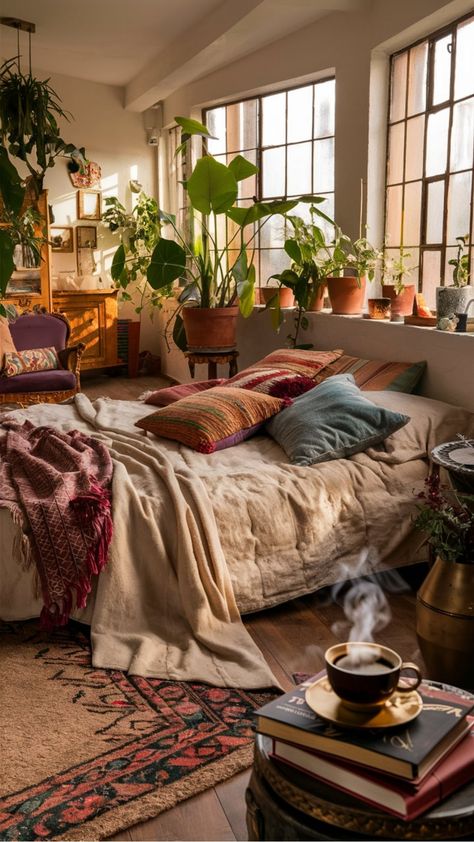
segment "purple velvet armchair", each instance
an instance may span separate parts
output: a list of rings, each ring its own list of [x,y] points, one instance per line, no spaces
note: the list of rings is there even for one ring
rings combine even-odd
[[[16,376],[0,378],[0,403],[18,403],[25,405],[44,402],[55,403],[65,400],[80,391],[80,377],[79,373],[81,357],[86,345],[82,343],[68,347],[70,332],[69,322],[61,313],[39,313],[23,314],[9,325],[15,348],[19,351],[55,346],[62,368],[58,369],[20,374]]]

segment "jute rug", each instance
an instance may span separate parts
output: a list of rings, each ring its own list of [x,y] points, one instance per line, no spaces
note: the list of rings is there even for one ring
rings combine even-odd
[[[50,634],[40,631],[36,621],[0,625],[0,840],[63,839],[101,839],[154,816],[251,765],[253,750],[253,710],[278,694],[273,690],[258,692],[215,688],[199,683],[182,683],[128,676],[118,671],[92,669],[89,642],[85,632],[76,624]]]

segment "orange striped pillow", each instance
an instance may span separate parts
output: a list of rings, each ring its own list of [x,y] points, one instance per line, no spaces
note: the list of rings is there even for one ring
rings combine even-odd
[[[346,355],[343,355],[327,366],[314,379],[319,383],[331,376],[346,373],[352,374],[358,387],[364,391],[374,391],[389,390],[410,393],[414,391],[426,368],[426,361],[411,363],[363,359]]]
[[[271,370],[284,371],[313,378],[324,368],[338,359],[344,353],[341,349],[326,351],[291,349],[282,348],[274,351],[245,369],[227,381],[229,385],[234,383],[238,386],[240,381],[245,379],[254,371]]]
[[[200,452],[209,453],[234,445],[253,434],[268,419],[277,413],[291,402],[260,393],[237,388],[216,387],[200,393],[184,398],[145,417],[136,422],[137,426],[158,436],[174,440]]]

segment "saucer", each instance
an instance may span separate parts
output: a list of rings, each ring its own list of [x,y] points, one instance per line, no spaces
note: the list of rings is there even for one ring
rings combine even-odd
[[[305,700],[309,707],[322,718],[344,727],[369,729],[374,728],[393,728],[407,723],[414,719],[421,713],[423,706],[422,699],[418,692],[414,691],[407,693],[394,692],[382,707],[361,711],[357,711],[344,705],[343,701],[333,691],[326,676],[323,676],[307,688],[305,694]]]

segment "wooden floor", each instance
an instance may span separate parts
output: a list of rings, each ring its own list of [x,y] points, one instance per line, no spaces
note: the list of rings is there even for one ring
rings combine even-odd
[[[329,646],[348,637],[343,630],[333,630],[334,624],[343,622],[344,617],[341,605],[332,599],[330,588],[315,594],[257,614],[244,618],[245,625],[260,648],[277,678],[286,689],[291,686],[293,673],[314,673],[323,667],[323,652]],[[247,840],[245,820],[245,789],[251,772],[247,771],[185,802],[153,819],[134,826],[111,838],[117,840]],[[393,618],[386,628],[377,634],[377,641],[396,649],[403,659],[422,663],[413,629],[415,620],[415,589],[425,572],[419,568],[411,568],[405,592],[388,594]],[[104,377],[83,380],[83,391],[93,399],[101,395],[123,399],[134,399],[146,389],[157,388],[170,384],[158,378],[142,377],[132,380],[123,377]]]

